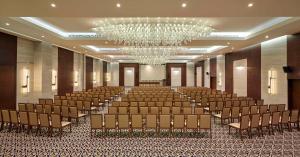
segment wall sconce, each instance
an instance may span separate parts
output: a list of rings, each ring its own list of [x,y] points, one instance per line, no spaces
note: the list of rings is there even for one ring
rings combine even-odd
[[[105,78],[106,76],[106,80],[107,82],[111,81],[111,74],[109,73],[104,74],[106,75]]]
[[[268,71],[268,93],[271,94],[276,94],[277,92],[277,71],[276,71],[272,69]]]
[[[97,83],[96,78],[96,72],[93,72],[93,83],[96,84]]]
[[[22,87],[21,85],[22,89],[22,92],[25,93],[29,93],[30,91],[30,74],[29,70],[25,68],[24,70],[23,68],[23,76]]]
[[[52,85],[51,83],[52,87],[52,90],[56,90],[57,88],[57,71],[56,70],[52,70]]]
[[[78,87],[77,86],[79,85],[78,80],[79,80],[78,77],[78,71],[75,71],[74,74],[74,86]]]

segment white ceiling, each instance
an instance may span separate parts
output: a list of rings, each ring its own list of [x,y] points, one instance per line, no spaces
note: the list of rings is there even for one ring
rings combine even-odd
[[[193,41],[185,46],[188,48],[196,49],[196,51],[189,51],[181,53],[170,59],[172,61],[193,61],[233,51],[280,36],[300,32],[300,21],[298,17],[300,14],[299,10],[300,4],[300,0],[286,0],[282,1],[266,0],[175,0],[132,0],[128,1],[122,0],[87,0],[89,1],[75,0],[52,1],[30,0],[23,1],[15,0],[1,0],[0,11],[0,29],[5,32],[38,41],[43,41],[81,53],[96,57],[114,61],[128,61],[131,57],[124,56],[119,50],[107,50],[106,48],[118,49],[121,45],[116,45],[112,42],[101,38],[73,38],[61,36],[60,32],[69,34],[88,33],[93,33],[92,28],[96,26],[97,21],[111,17],[121,18],[130,17],[180,17],[201,19],[207,21],[215,30],[213,36]],[[54,28],[54,31],[46,27],[41,26],[25,18],[19,18],[28,16],[37,18],[32,18],[41,21]],[[96,51],[90,48],[86,47],[88,45],[100,49],[102,51]],[[255,5],[250,8],[246,7],[250,2]],[[187,4],[186,8],[180,7],[183,2]],[[220,49],[212,49],[217,46],[224,46]],[[121,4],[120,8],[115,7],[118,2]],[[54,1],[56,8],[50,6]],[[264,38],[268,35],[269,39]],[[10,24],[8,27],[6,23]]]

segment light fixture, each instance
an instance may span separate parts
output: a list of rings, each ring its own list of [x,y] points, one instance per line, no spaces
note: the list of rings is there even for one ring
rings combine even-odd
[[[109,18],[100,20],[97,27],[92,29],[94,31],[99,35],[101,35],[109,40],[115,41],[116,44],[120,44],[130,46],[142,47],[149,46],[180,46],[189,43],[193,40],[200,39],[198,38],[209,36],[214,29],[207,24],[207,22],[200,19],[190,18],[159,18],[161,17],[154,18],[150,18],[147,17],[143,18]]]
[[[10,23],[5,23],[6,26],[10,26]]]
[[[51,3],[51,7],[55,8],[56,6],[56,4],[55,3]]]
[[[271,70],[268,70],[268,93],[272,95],[276,94],[277,92],[277,71],[273,69],[269,69]]]
[[[265,38],[268,39],[269,37],[270,36],[266,35]]]
[[[182,8],[184,8],[188,5],[186,3],[182,3],[181,7],[182,5]]]
[[[30,91],[30,73],[29,69],[25,68],[23,70],[23,74],[22,87],[21,85],[22,89],[22,92],[25,93],[29,93]]]
[[[45,36],[40,36],[43,38],[45,38]]]
[[[56,70],[52,70],[52,85],[51,83],[52,87],[52,90],[56,90],[57,88],[57,71]]]
[[[74,49],[76,49],[76,46],[73,46]]]
[[[120,5],[122,4],[118,3],[117,2],[116,7],[120,8],[122,6]]]
[[[248,6],[249,8],[253,7],[254,4],[253,3],[249,3]]]
[[[228,42],[227,41],[227,45],[230,45],[232,43]]]

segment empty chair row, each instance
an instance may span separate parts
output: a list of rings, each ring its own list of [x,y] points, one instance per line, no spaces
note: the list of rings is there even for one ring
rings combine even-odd
[[[218,105],[222,105],[226,107],[240,106],[244,107],[242,106],[251,106],[255,105],[259,106],[264,104],[263,100],[256,100],[258,101],[252,100],[248,100],[250,101],[244,100],[227,100],[225,101],[208,101],[202,102],[199,104],[197,105],[204,106],[209,106],[216,107]]]
[[[137,129],[144,131],[151,130],[155,130],[157,133],[161,131],[166,130],[170,133],[175,130],[179,129],[185,131],[190,129],[197,132],[201,129],[205,129],[210,131],[210,138],[211,136],[211,115],[207,114],[197,115],[173,115],[175,116],[167,115],[146,115],[144,120],[143,115],[139,114],[131,115],[123,115],[105,114],[104,117],[100,114],[91,114],[91,136],[93,130],[102,130],[102,132],[106,132],[110,130],[119,130],[117,131],[127,130],[130,132]]]
[[[149,102],[130,102],[118,101],[114,101],[116,102],[112,102],[112,106],[117,106],[115,107],[120,106],[159,106],[157,107],[165,106],[172,107],[170,106],[186,107],[190,107],[191,105],[191,103],[187,101],[182,102],[180,101],[174,101],[176,102],[169,101],[165,101],[151,102],[153,101]]]
[[[202,108],[183,107],[174,106],[172,107],[139,107],[135,106],[125,107],[115,107],[111,106],[109,107],[108,108],[108,113],[111,114],[140,114],[144,115],[151,114],[157,114],[155,115],[162,114],[186,114],[204,114],[204,109]]]

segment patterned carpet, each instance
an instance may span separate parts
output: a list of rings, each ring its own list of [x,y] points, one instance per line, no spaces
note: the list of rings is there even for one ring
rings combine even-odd
[[[291,157],[295,157],[300,156],[300,132],[295,130],[292,132],[285,131],[283,135],[275,131],[275,135],[267,135],[263,137],[254,136],[253,140],[247,138],[243,141],[240,140],[237,135],[228,135],[228,128],[226,127],[221,128],[219,125],[213,125],[213,139],[210,139],[207,133],[201,133],[201,138],[195,138],[195,136],[185,135],[182,137],[177,136],[175,137],[162,136],[158,137],[139,137],[135,136],[130,138],[122,136],[96,137],[90,139],[90,132],[89,121],[85,122],[81,121],[78,127],[73,125],[72,133],[69,133],[67,127],[64,132],[61,141],[58,136],[52,137],[47,137],[44,131],[41,136],[34,133],[27,134],[23,132],[22,133],[8,132],[4,130],[0,132],[0,156],[86,156],[209,156],[213,157],[234,156],[276,156],[280,157],[284,156]]]

